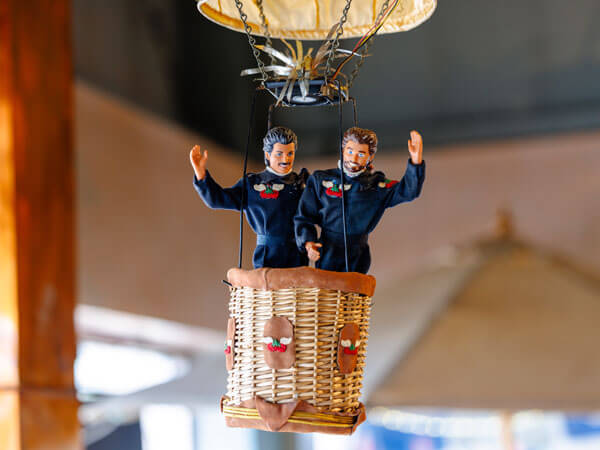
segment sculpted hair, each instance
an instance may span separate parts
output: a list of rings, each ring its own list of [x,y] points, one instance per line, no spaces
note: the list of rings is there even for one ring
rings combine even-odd
[[[297,150],[297,137],[295,133],[290,129],[285,127],[274,127],[269,130],[265,136],[263,140],[263,152],[271,153],[275,144],[278,143],[285,145],[292,143],[294,143],[295,150]]]
[[[359,144],[364,144],[368,145],[369,152],[372,156],[377,150],[377,144],[378,142],[377,137],[374,131],[357,127],[354,127],[347,129],[343,136],[342,145],[343,149],[349,141],[353,141]]]

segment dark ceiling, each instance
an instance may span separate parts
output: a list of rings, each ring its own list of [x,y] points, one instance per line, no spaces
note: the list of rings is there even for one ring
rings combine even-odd
[[[351,94],[358,99],[360,125],[377,131],[384,149],[406,141],[409,130],[415,128],[421,131],[427,144],[438,144],[484,138],[600,127],[600,5],[598,0],[567,2],[560,0],[509,0],[502,2],[486,2],[479,0],[441,0],[435,15],[422,26],[410,32],[378,37]],[[240,69],[254,66],[245,35],[221,28],[199,15],[194,0],[74,0],[75,65],[78,77],[158,114],[237,149],[243,148],[246,138],[252,83],[239,77]],[[301,151],[314,154],[335,151],[337,128],[336,109],[290,109],[276,114],[274,122],[294,128],[299,135]],[[264,96],[259,103],[255,138],[261,137],[266,127],[265,114],[269,99]]]

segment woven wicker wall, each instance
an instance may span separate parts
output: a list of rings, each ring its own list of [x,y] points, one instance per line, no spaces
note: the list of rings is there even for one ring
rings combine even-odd
[[[359,294],[316,288],[294,288],[269,291],[243,287],[233,287],[231,291],[231,297],[229,306],[230,314],[236,321],[234,368],[229,372],[228,381],[227,404],[237,405],[258,395],[270,402],[283,403],[296,399],[303,400],[318,408],[331,412],[354,413],[358,407],[364,367],[371,301],[371,297]],[[264,361],[262,340],[264,323],[273,316],[281,316],[290,320],[294,326],[294,335],[296,346],[296,362],[291,369],[276,370],[269,368]],[[340,373],[337,367],[338,332],[346,323],[356,323],[360,329],[360,344],[356,368],[352,373],[345,375]]]

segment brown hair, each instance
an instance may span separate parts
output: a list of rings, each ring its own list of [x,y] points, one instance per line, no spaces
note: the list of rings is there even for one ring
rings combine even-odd
[[[354,127],[347,129],[343,136],[342,144],[342,148],[345,148],[346,144],[351,140],[357,143],[362,144],[368,144],[369,152],[372,156],[377,150],[377,142],[378,142],[376,134],[371,130],[361,128],[357,127]]]

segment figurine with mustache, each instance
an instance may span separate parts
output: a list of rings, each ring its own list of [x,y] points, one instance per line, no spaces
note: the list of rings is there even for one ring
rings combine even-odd
[[[308,261],[305,252],[299,251],[296,246],[293,225],[293,217],[295,213],[308,176],[307,169],[302,169],[299,174],[293,171],[293,165],[297,148],[297,137],[293,131],[284,127],[277,127],[270,129],[263,140],[263,150],[266,167],[263,172],[247,174],[245,187],[246,203],[244,207],[246,219],[257,236],[257,242],[253,257],[254,268],[266,267],[281,268],[304,266]],[[240,210],[242,198],[242,179],[230,188],[223,188],[212,178],[207,168],[208,151],[202,152],[200,146],[194,146],[190,153],[190,161],[195,174],[194,187],[206,205],[211,209]]]

